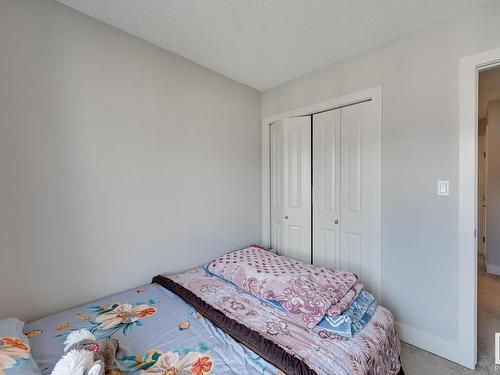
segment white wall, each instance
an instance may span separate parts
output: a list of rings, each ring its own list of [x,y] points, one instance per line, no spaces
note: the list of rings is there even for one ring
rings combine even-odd
[[[383,91],[382,197],[383,303],[391,309],[402,326],[404,337],[413,336],[415,343],[428,348],[445,347],[450,351],[457,339],[457,305],[460,291],[457,287],[458,216],[458,143],[459,61],[461,57],[500,46],[500,2],[495,1],[487,5],[448,21],[299,78],[262,93],[261,100],[262,116],[268,116],[379,85]],[[436,197],[436,180],[449,180],[451,192],[449,197]]]
[[[500,221],[500,149],[498,146],[500,143],[500,100],[489,102],[487,108],[488,146],[488,156],[487,160],[488,166],[487,189],[487,247],[486,251],[488,272],[498,274],[500,274],[500,231],[498,230]]]
[[[180,271],[202,263],[226,251],[260,240],[260,101],[258,92],[81,14],[51,0],[1,0],[0,8],[0,318],[13,315],[28,320],[150,281],[152,276],[162,272]]]

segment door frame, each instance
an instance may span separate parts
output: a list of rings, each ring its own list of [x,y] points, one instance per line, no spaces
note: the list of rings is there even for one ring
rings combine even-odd
[[[458,303],[458,345],[457,362],[474,370],[477,361],[477,239],[476,239],[478,207],[477,191],[478,187],[477,164],[478,136],[477,132],[478,110],[478,80],[480,71],[495,67],[500,65],[500,47],[460,59],[459,114],[459,212],[458,221],[459,245],[457,283]]]
[[[382,166],[381,162],[382,136],[382,86],[378,86],[357,92],[295,109],[275,115],[264,117],[261,120],[261,188],[262,214],[261,241],[263,246],[267,248],[270,246],[270,225],[271,221],[270,202],[270,147],[269,126],[276,121],[291,117],[304,116],[335,109],[367,101],[372,101],[373,120],[378,138],[374,143],[373,166],[372,179],[374,186],[372,193],[372,237],[374,253],[374,263],[379,272],[373,291],[382,302],[381,286],[382,264],[381,239],[381,203],[382,199],[381,184],[381,176]]]

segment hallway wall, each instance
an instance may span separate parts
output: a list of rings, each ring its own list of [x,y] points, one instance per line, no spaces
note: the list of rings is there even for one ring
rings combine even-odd
[[[500,128],[500,100],[488,102],[487,111],[488,142],[487,193],[487,247],[486,251],[487,265],[487,272],[500,275],[500,232],[499,228],[500,218]]]

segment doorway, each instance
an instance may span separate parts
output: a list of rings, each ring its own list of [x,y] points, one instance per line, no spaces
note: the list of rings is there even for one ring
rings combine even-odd
[[[500,292],[500,233],[497,229],[500,222],[500,148],[496,145],[500,144],[500,66],[479,71],[478,86],[478,119],[477,138],[478,142],[477,169],[478,178],[477,183],[477,250],[478,254],[477,285],[477,342],[478,368],[488,370],[495,362],[495,349],[494,342],[495,332],[500,331],[500,303],[498,299]]]
[[[481,200],[479,194],[479,99],[479,81],[481,73],[500,66],[500,48],[498,48],[460,59],[459,143],[459,208],[458,225],[459,237],[458,260],[458,273],[457,288],[459,292],[457,349],[454,353],[453,360],[473,370],[478,362],[478,330],[484,327],[478,327],[478,302],[484,295],[478,295],[478,284],[482,284],[483,280],[478,270],[478,252],[482,247],[478,245],[482,242],[479,225]],[[495,335],[492,331],[487,338],[488,352],[494,351]],[[486,215],[485,254],[488,259],[488,232],[488,219]],[[492,206],[491,195],[486,190],[486,213]],[[479,347],[480,352],[479,359],[484,358],[482,343]],[[488,158],[488,144],[486,139],[486,158]],[[487,366],[494,366],[494,358]]]

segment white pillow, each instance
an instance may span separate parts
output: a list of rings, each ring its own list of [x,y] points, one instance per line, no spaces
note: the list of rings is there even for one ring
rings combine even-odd
[[[29,340],[23,333],[24,322],[21,321],[15,318],[10,318],[8,319],[0,320],[0,374],[11,375],[21,374],[26,375],[40,375],[41,373],[31,355]]]

